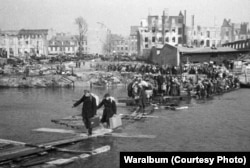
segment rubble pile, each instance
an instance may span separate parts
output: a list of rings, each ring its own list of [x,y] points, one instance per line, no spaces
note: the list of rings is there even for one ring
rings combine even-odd
[[[97,72],[89,74],[88,77],[88,81],[91,81],[89,82],[99,86],[112,85],[122,84],[122,79],[121,75],[117,73],[118,74],[113,73],[101,72],[97,71]]]
[[[19,88],[36,88],[55,87],[68,87],[72,86],[72,83],[70,81],[64,80],[64,77],[60,75],[52,75],[50,76],[44,76],[26,77],[17,76],[15,77],[7,77],[7,76],[0,78],[0,87]]]

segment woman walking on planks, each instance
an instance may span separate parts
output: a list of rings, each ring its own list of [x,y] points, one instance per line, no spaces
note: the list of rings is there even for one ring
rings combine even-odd
[[[92,130],[91,123],[90,119],[96,115],[97,106],[96,105],[96,98],[93,96],[91,94],[89,90],[84,90],[84,94],[81,99],[76,102],[72,107],[73,108],[77,106],[82,103],[83,103],[82,110],[82,118],[86,128],[88,129],[88,135],[91,136],[92,134]]]
[[[108,94],[105,94],[103,99],[101,103],[98,105],[97,109],[101,108],[104,104],[104,108],[101,120],[101,124],[107,123],[106,124],[108,129],[110,126],[110,124],[109,119],[115,114],[116,114],[117,109],[116,105],[115,100],[114,98],[110,96],[110,94],[106,93]]]

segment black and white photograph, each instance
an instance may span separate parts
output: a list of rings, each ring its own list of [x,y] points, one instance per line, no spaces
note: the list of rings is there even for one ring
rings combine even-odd
[[[151,167],[216,167],[248,167],[250,147],[250,48],[250,0],[117,0],[0,0],[0,168],[110,168]]]

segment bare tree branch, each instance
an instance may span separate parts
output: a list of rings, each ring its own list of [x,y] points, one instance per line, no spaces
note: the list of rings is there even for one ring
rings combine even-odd
[[[79,44],[79,54],[81,57],[83,48],[82,44],[84,37],[88,30],[88,25],[84,18],[80,16],[81,17],[79,17],[75,19],[75,23],[78,27],[79,33],[79,42],[78,40]]]

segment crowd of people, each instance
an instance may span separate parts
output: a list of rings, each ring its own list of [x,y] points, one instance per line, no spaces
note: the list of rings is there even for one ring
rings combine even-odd
[[[135,77],[131,83],[127,86],[128,96],[134,98],[138,104],[138,106],[144,109],[144,103],[146,98],[150,98],[154,97],[158,95],[165,96],[180,96],[182,91],[186,91],[188,96],[191,96],[191,92],[192,93],[199,98],[209,97],[213,94],[219,94],[231,89],[239,87],[239,81],[238,77],[232,74],[225,66],[221,65],[217,65],[213,63],[207,63],[201,64],[186,65],[182,68],[184,73],[180,74],[161,74],[160,72],[156,74],[143,73],[139,76]]]
[[[137,65],[108,65],[108,71],[114,70],[130,72],[131,71],[140,72],[134,78],[127,86],[128,96],[133,98],[136,102],[137,106],[136,112],[140,112],[144,113],[145,111],[146,102],[155,97],[156,96],[180,96],[182,91],[186,91],[188,96],[192,96],[192,92],[199,99],[203,98],[208,97],[214,94],[219,94],[231,89],[239,87],[239,81],[238,77],[232,74],[225,66],[221,65],[217,65],[211,62],[210,63],[198,64],[187,64],[180,68],[178,67],[167,68],[162,66],[143,64],[137,67]],[[83,97],[72,106],[75,107],[82,103],[84,103],[82,110],[83,121],[85,125],[88,130],[88,134],[91,135],[92,134],[92,130],[90,122],[91,118],[96,115],[96,110],[104,106],[102,118],[100,121],[103,125],[105,122],[107,127],[111,126],[110,125],[109,120],[112,116],[116,114],[116,105],[115,101],[109,94],[105,94],[103,100],[99,104],[95,97],[87,90],[85,89]],[[180,69],[182,70],[182,73],[178,73]]]
[[[127,64],[119,63],[117,64],[109,64],[107,67],[107,71],[111,71],[128,72],[134,72],[142,74],[146,73],[155,74],[159,74],[157,73],[164,74],[176,74],[180,73],[180,69],[178,67],[174,66],[164,66],[148,64],[145,63],[141,64],[142,63],[134,64]]]

